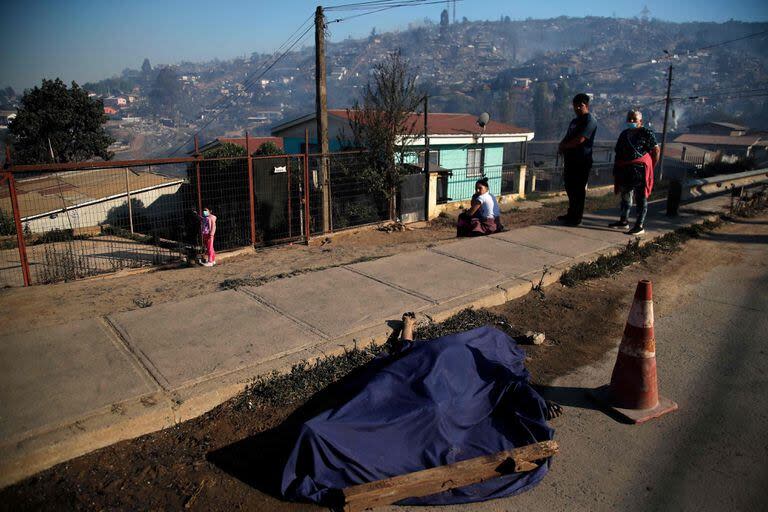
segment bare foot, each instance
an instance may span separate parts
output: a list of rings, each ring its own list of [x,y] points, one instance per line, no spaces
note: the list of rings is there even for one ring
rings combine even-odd
[[[403,314],[402,320],[403,324],[401,339],[404,341],[413,341],[413,335],[415,324],[415,314],[412,312],[407,312]]]
[[[563,411],[562,407],[558,403],[549,400],[545,400],[546,405],[545,418],[548,422],[562,415]]]

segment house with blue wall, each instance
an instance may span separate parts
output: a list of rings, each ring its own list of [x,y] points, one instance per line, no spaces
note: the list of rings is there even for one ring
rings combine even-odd
[[[450,113],[430,113],[428,117],[428,135],[430,146],[430,170],[449,171],[447,196],[455,201],[467,200],[473,195],[475,181],[484,176],[488,178],[491,193],[501,195],[505,145],[520,144],[520,155],[525,154],[524,146],[535,136],[532,130],[490,120],[482,129],[477,122],[477,116],[472,114]],[[271,135],[283,138],[286,153],[293,154],[303,153],[305,148],[305,134],[309,134],[310,152],[319,152],[315,117],[314,113],[272,127]],[[425,158],[424,115],[414,113],[406,124],[414,124],[414,133],[423,134],[406,141],[409,148],[406,162],[424,168]],[[330,152],[339,151],[346,134],[350,133],[348,111],[341,109],[328,110],[329,138]]]

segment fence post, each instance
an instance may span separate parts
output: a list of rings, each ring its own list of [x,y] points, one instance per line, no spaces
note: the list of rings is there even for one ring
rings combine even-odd
[[[254,188],[253,173],[252,156],[249,147],[249,136],[247,130],[245,133],[247,161],[249,196],[250,220],[250,226],[251,242],[254,247],[256,244],[256,234],[255,211],[255,201]]]
[[[134,231],[134,226],[132,214],[131,196],[129,178],[129,168],[126,167],[125,172],[125,181],[127,201],[130,230],[133,235]]]
[[[194,137],[194,155],[196,159],[195,165],[196,177],[197,199],[198,205],[197,214],[202,215],[203,206],[202,205],[201,182],[200,164],[199,159],[200,159],[199,148],[198,136],[196,134]]]
[[[291,160],[290,156],[286,156],[287,183],[287,204],[288,214],[287,218],[288,222],[288,234],[289,238],[292,238],[292,205],[291,194],[292,190],[291,183],[291,176],[292,172],[291,165]]]
[[[310,207],[309,184],[309,140],[308,129],[305,128],[305,140],[304,163],[304,206],[305,240],[306,244],[309,245],[310,239]]]
[[[30,269],[26,251],[26,248],[21,220],[16,188],[13,173],[9,171],[5,173],[9,183],[10,194],[12,209],[17,237],[17,241],[19,254],[23,277],[24,286],[30,286],[31,282]],[[10,159],[8,151],[6,154],[6,165],[10,165]]]
[[[518,190],[518,193],[521,198],[524,198],[526,193],[525,188],[527,169],[527,165],[522,162],[519,166],[518,182],[517,186]]]

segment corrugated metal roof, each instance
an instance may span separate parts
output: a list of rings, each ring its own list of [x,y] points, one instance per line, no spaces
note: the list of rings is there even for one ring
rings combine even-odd
[[[729,146],[738,146],[745,147],[753,145],[761,140],[759,136],[721,136],[701,134],[683,134],[676,138],[673,142],[681,143],[710,145]],[[764,142],[768,145],[768,140]]]
[[[51,174],[40,177],[16,179],[16,188],[21,217],[27,217],[71,207],[126,193],[125,173],[129,171],[129,184],[132,193],[141,190],[153,187],[183,181],[178,178],[171,177],[151,172],[142,171],[134,172],[124,169],[94,169]],[[11,213],[10,191],[6,185],[0,188],[0,208]]]

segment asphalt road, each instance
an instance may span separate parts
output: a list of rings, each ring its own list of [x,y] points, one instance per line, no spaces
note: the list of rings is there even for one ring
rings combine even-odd
[[[768,216],[720,229],[698,242],[700,262],[714,257],[719,263],[704,271],[679,273],[677,278],[663,280],[655,289],[657,356],[661,393],[678,402],[680,410],[638,427],[619,423],[595,407],[583,391],[608,382],[615,359],[615,350],[599,363],[555,381],[548,392],[565,406],[565,415],[553,421],[561,451],[550,473],[537,488],[515,497],[471,505],[425,509],[435,512],[593,510],[647,511],[652,510],[768,510],[768,312]]]

